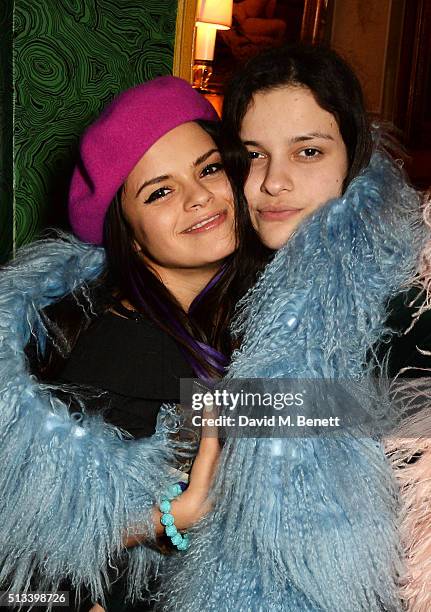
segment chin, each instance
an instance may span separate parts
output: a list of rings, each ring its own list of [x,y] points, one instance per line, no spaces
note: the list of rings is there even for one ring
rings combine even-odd
[[[282,233],[282,232],[276,234],[260,235],[260,239],[265,246],[273,250],[278,250],[284,246],[288,241],[292,235],[294,230],[286,232]]]
[[[212,245],[211,254],[213,261],[220,261],[227,258],[235,252],[236,248],[235,242],[232,240],[228,240],[224,245],[216,242],[216,243]]]
[[[217,265],[221,266],[226,259],[233,253],[233,249],[228,251],[223,251],[219,253],[213,253],[211,257],[207,260],[205,265],[210,266],[217,266]]]

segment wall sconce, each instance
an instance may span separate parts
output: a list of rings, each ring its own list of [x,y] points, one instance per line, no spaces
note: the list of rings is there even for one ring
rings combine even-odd
[[[232,22],[232,18],[233,0],[200,0],[198,6],[196,21],[196,32],[193,74],[193,86],[203,92],[209,92],[208,83],[213,72],[213,63],[217,29],[226,30],[230,29]]]

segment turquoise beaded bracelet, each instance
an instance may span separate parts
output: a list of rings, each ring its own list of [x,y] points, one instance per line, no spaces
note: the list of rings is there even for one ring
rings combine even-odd
[[[174,517],[170,512],[171,508],[171,504],[170,502],[181,494],[183,490],[182,486],[178,483],[171,486],[166,494],[161,501],[159,507],[160,511],[162,514],[160,521],[165,528],[166,535],[170,538],[173,545],[179,550],[184,551],[188,549],[189,545],[189,539],[188,535],[179,533],[174,523]]]

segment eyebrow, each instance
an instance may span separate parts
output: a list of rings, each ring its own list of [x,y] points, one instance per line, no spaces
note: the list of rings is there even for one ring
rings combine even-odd
[[[139,188],[135,196],[136,199],[140,193],[145,187],[156,184],[171,178],[171,175],[167,174],[168,175],[163,175],[150,179],[142,184]],[[213,153],[217,153],[219,152],[217,148],[213,148],[208,151],[196,159],[193,163],[193,167],[196,167],[207,160]]]
[[[289,139],[288,142],[289,144],[293,144],[310,140],[317,139],[322,139],[334,141],[334,138],[329,134],[321,132],[313,132],[305,134],[296,136]],[[247,146],[262,146],[259,142],[251,140],[247,140],[242,143]]]
[[[139,188],[135,196],[136,198],[144,188],[150,185],[156,184],[170,178],[170,175],[163,175],[159,176],[144,182]]]
[[[193,164],[194,168],[195,167],[206,161],[213,153],[219,153],[219,150],[216,148],[212,148],[201,156],[197,158]]]

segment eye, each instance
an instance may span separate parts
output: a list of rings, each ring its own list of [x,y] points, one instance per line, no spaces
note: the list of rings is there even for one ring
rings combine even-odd
[[[204,167],[202,171],[201,172],[200,176],[203,177],[212,175],[223,170],[223,164],[220,162],[214,162]]]
[[[306,158],[310,159],[319,157],[322,153],[321,151],[317,149],[312,147],[308,147],[308,148],[301,150],[298,154],[299,157]]]
[[[151,194],[145,201],[145,203],[150,203],[163,198],[167,196],[171,191],[170,189],[165,187],[161,187],[152,193]]]
[[[262,153],[258,151],[248,151],[248,158],[252,160],[262,159],[266,156]]]

